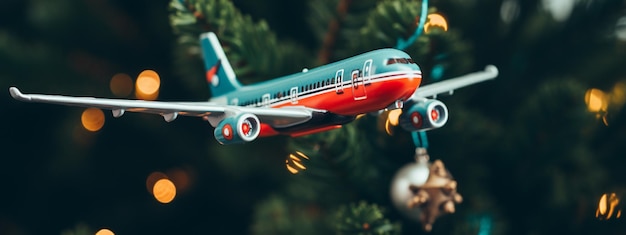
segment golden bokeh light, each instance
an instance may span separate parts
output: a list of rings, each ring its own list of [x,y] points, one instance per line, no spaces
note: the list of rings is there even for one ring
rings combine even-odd
[[[176,194],[176,187],[172,181],[168,179],[160,179],[154,184],[153,189],[153,195],[157,201],[158,201],[165,204],[170,202],[175,198]]]
[[[102,229],[101,229],[94,234],[96,235],[114,235],[114,234],[111,230],[104,228]]]
[[[152,195],[154,186],[158,180],[164,179],[168,179],[168,176],[165,174],[161,172],[151,172],[153,173],[149,174],[146,180],[146,187],[149,193],[150,192]]]
[[[305,165],[303,164],[302,159],[308,160],[310,158],[303,153],[298,151],[295,151],[295,153],[290,153],[285,162],[286,163],[286,167],[289,172],[293,174],[296,174],[307,169]]]
[[[402,109],[395,109],[390,111],[388,117],[389,123],[394,126],[397,126],[399,123],[399,118],[402,113]]]
[[[607,109],[608,104],[607,99],[607,95],[602,91],[598,89],[594,88],[587,90],[587,91],[585,95],[585,102],[589,111],[592,112],[597,112],[606,111]]]
[[[172,182],[176,185],[178,190],[180,191],[184,191],[185,190],[189,187],[190,183],[190,177],[187,171],[177,168],[176,169],[168,170],[167,175]]]
[[[438,27],[446,31],[448,30],[448,24],[445,18],[441,15],[436,13],[432,13],[427,16],[428,21],[427,22],[424,26],[424,32],[428,33],[433,27]]]
[[[615,218],[620,218],[621,216],[621,211],[618,207],[620,201],[616,194],[617,193],[612,193],[608,194],[604,193],[601,197],[599,201],[597,210],[596,211],[596,218],[603,219],[607,219],[605,220],[611,219],[615,214]]]
[[[114,75],[110,81],[110,89],[112,93],[116,96],[121,97],[125,97],[129,96],[132,92],[133,88],[133,83],[132,78],[127,74],[123,73],[119,73]]]
[[[105,122],[105,119],[103,111],[97,108],[86,108],[88,109],[84,110],[81,116],[81,122],[83,126],[86,130],[94,132],[100,130],[103,126]]]
[[[626,102],[626,83],[622,82],[617,82],[614,86],[612,91],[611,93],[611,97],[612,103],[619,107],[623,106]]]
[[[400,109],[394,109],[396,110],[392,110],[387,113],[387,118],[385,122],[385,130],[387,134],[391,136],[393,135],[393,131],[392,127],[395,126],[397,126],[399,123],[399,118],[402,113],[402,110]]]
[[[136,81],[136,87],[135,85],[136,93],[136,97],[140,99],[147,100],[155,100],[158,96],[160,85],[160,77],[155,71],[151,70],[145,70],[140,73]]]

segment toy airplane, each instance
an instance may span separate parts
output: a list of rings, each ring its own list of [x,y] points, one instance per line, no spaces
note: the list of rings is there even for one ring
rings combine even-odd
[[[206,70],[206,78],[213,97],[207,102],[170,102],[61,96],[57,95],[23,94],[15,86],[9,89],[11,96],[16,100],[98,108],[112,110],[113,117],[121,117],[126,111],[159,114],[169,123],[180,115],[202,117],[215,127],[214,136],[222,144],[232,144],[250,142],[259,137],[278,135],[300,136],[338,128],[354,120],[357,115],[384,110],[403,109],[403,113],[400,117],[400,123],[407,131],[423,131],[443,126],[448,120],[447,108],[441,101],[429,98],[444,93],[451,93],[456,89],[497,77],[498,69],[491,65],[482,71],[420,87],[422,76],[419,66],[404,51],[393,49],[380,49],[299,73],[278,78],[257,84],[244,86],[240,84],[215,34],[210,32],[201,35],[200,39]]]

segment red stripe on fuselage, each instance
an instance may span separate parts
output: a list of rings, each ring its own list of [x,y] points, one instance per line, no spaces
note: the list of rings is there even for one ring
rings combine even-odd
[[[315,109],[326,110],[332,113],[348,116],[354,116],[365,113],[378,111],[383,109],[397,100],[405,100],[410,97],[421,83],[421,75],[415,74],[404,74],[399,76],[397,75],[384,78],[372,79],[369,85],[365,85],[359,84],[358,89],[366,89],[366,99],[354,99],[352,86],[344,86],[343,93],[338,94],[335,89],[323,91],[309,95],[298,97],[298,102],[294,104],[288,101],[271,107],[303,106]]]
[[[343,85],[343,93],[338,94],[335,88],[323,90],[310,94],[299,95],[298,100],[295,104],[288,100],[270,106],[274,108],[293,106],[303,106],[315,109],[326,110],[335,114],[349,116],[354,116],[365,113],[378,111],[384,109],[397,100],[407,100],[415,91],[421,82],[421,74],[412,71],[409,73],[400,73],[374,76],[369,82],[369,84],[364,86],[363,83],[359,83],[358,89],[366,88],[366,99],[357,99],[353,96],[352,83],[347,83]],[[315,133],[333,129],[340,127],[339,125],[325,125],[312,128],[291,133],[278,132],[270,126],[266,124],[261,124],[261,129],[260,136],[271,136],[279,134],[287,134],[293,137]]]

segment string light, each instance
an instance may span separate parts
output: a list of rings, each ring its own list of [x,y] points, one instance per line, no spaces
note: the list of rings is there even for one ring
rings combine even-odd
[[[597,210],[596,211],[596,218],[603,219],[607,219],[605,220],[611,219],[615,214],[615,218],[620,218],[621,216],[621,209],[617,208],[617,205],[618,207],[620,201],[616,194],[617,193],[612,193],[608,194],[604,193],[601,197],[599,201]]]
[[[176,187],[172,181],[168,179],[160,179],[154,184],[153,189],[153,195],[157,201],[158,201],[164,204],[170,203],[175,197],[176,195]]]
[[[181,169],[175,168],[177,169],[168,170],[167,175],[172,182],[176,185],[176,187],[179,191],[183,191],[187,189],[189,187],[190,183],[190,178],[189,174],[185,171]]]
[[[104,228],[102,229],[101,229],[94,234],[96,235],[115,235],[111,230]]]
[[[626,102],[626,83],[622,82],[617,82],[614,86],[611,93],[611,99],[612,103],[619,107],[623,106]]]
[[[160,85],[160,77],[155,71],[151,70],[145,70],[140,73],[136,81],[136,97],[140,99],[147,100],[155,100],[158,96]]]
[[[285,162],[286,163],[286,167],[289,172],[293,174],[297,174],[301,171],[306,170],[306,167],[302,161],[302,159],[304,159],[308,160],[310,158],[303,153],[298,151],[297,151],[294,153],[289,154]]]
[[[105,120],[103,111],[97,108],[86,108],[88,109],[84,110],[81,116],[81,122],[83,126],[86,130],[94,132],[99,130],[103,127]]]
[[[402,110],[400,109],[396,109],[388,112],[387,117],[385,124],[385,130],[388,135],[393,135],[392,128],[392,126],[397,126],[399,123],[399,117],[402,113]]]
[[[446,31],[448,30],[448,24],[445,18],[441,15],[436,13],[433,13],[428,15],[427,20],[428,18],[428,22],[424,25],[424,32],[427,33],[431,30],[432,27],[438,27]]]
[[[151,172],[153,173],[149,174],[146,180],[146,188],[148,191],[148,192],[152,194],[154,186],[158,180],[165,179],[169,178],[168,177],[167,175],[161,172]]]
[[[602,91],[598,89],[594,88],[587,90],[586,94],[585,95],[585,101],[587,105],[588,110],[591,112],[595,112],[606,111],[608,104],[607,99],[607,95]]]
[[[112,93],[116,96],[121,97],[125,97],[129,96],[132,92],[133,86],[133,82],[131,78],[128,74],[122,73],[118,73],[113,76],[110,82],[110,89]]]

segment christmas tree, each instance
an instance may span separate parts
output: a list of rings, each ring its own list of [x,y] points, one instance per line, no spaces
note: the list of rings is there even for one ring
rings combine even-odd
[[[549,233],[588,234],[624,234],[626,226],[621,215],[626,184],[623,176],[626,121],[623,110],[626,99],[626,1],[516,1],[429,1],[395,0],[241,1],[211,0],[107,1],[33,0],[0,2],[0,87],[17,86],[27,92],[173,101],[207,100],[211,95],[207,88],[198,43],[198,34],[209,31],[216,32],[235,71],[244,84],[259,82],[339,60],[379,48],[402,48],[422,67],[425,85],[483,69],[488,64],[495,64],[501,72],[497,79],[455,91],[452,96],[436,97],[447,104],[451,116],[446,126],[427,132],[431,162],[439,158],[455,179],[464,202],[456,205],[456,212],[439,217],[432,226],[431,234],[518,234]],[[248,144],[223,146],[214,141],[213,128],[200,118],[180,118],[169,124],[157,115],[128,114],[121,118],[79,108],[17,102],[7,94],[0,100],[4,153],[0,155],[0,175],[5,183],[0,198],[0,234],[412,234],[425,234],[422,223],[393,206],[389,188],[398,169],[414,162],[415,146],[409,133],[387,122],[387,114],[366,115],[340,129],[297,138],[283,137],[260,138]],[[146,77],[157,77],[157,92],[146,97],[139,82]]]

